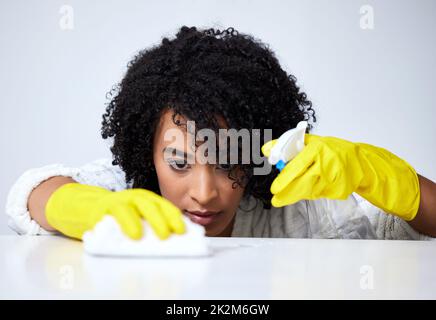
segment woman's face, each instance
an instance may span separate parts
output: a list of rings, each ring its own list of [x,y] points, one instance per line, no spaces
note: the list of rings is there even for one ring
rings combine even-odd
[[[236,211],[242,197],[244,189],[238,185],[236,189],[231,187],[235,181],[228,178],[227,165],[211,164],[198,161],[200,156],[199,149],[193,150],[186,145],[185,141],[190,141],[191,133],[187,133],[186,126],[177,126],[173,121],[173,113],[170,109],[162,114],[156,129],[153,146],[153,158],[158,178],[159,185],[162,196],[169,200],[179,208],[192,221],[205,227],[207,236],[230,236],[233,226],[233,222]],[[178,134],[184,137],[184,139],[165,139],[165,133],[172,132],[167,130],[178,130]],[[177,115],[176,119],[180,119],[185,124],[188,120]],[[196,161],[189,161],[183,155],[184,153]],[[172,154],[171,148],[178,149],[177,154]]]

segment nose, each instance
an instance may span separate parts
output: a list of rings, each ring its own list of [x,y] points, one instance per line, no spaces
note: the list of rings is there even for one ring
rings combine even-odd
[[[217,198],[219,194],[217,186],[215,177],[210,167],[206,165],[207,166],[200,166],[204,168],[199,169],[194,173],[192,183],[189,192],[190,197],[202,206],[204,206],[211,202],[213,199]]]

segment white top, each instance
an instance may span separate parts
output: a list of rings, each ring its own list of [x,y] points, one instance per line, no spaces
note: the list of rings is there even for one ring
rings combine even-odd
[[[236,215],[232,237],[304,238],[379,239],[424,240],[435,239],[416,232],[406,221],[384,212],[358,195],[354,193],[346,200],[319,199],[315,200],[303,200],[295,204],[279,208],[263,209],[261,203],[252,197],[247,201],[242,201]],[[67,167],[61,164],[55,164],[29,170],[22,174],[12,187],[9,193],[6,206],[6,213],[9,217],[8,225],[19,234],[31,235],[52,234],[41,227],[36,221],[32,220],[27,208],[27,201],[31,191],[43,181],[54,176],[69,176],[79,183],[99,186],[114,191],[119,191],[133,186],[126,184],[124,173],[119,166],[113,166],[110,159],[99,159],[78,168]]]

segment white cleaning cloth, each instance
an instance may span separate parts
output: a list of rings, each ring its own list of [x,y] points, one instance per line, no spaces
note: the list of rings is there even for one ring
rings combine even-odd
[[[140,240],[133,240],[127,237],[122,231],[115,219],[111,215],[107,215],[90,231],[86,232],[83,236],[84,250],[89,254],[101,256],[149,257],[191,257],[206,256],[210,254],[208,243],[205,233],[205,229],[201,226],[192,222],[188,219],[184,217],[186,228],[186,233],[182,235],[172,234],[167,240],[160,240],[145,220],[144,223],[144,237]]]

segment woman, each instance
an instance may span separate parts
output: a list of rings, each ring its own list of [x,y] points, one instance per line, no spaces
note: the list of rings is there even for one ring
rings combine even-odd
[[[185,233],[183,215],[204,226],[208,236],[301,237],[334,238],[425,239],[436,234],[436,185],[429,180],[419,176],[411,166],[386,150],[365,144],[357,144],[336,138],[306,134],[304,150],[279,173],[275,168],[270,174],[253,174],[259,165],[253,161],[233,163],[205,163],[198,160],[205,156],[197,152],[204,142],[188,129],[188,121],[194,121],[196,130],[245,129],[252,134],[258,129],[261,141],[265,141],[264,130],[271,130],[271,137],[275,139],[301,121],[309,121],[308,132],[316,120],[311,103],[297,85],[295,77],[283,71],[273,52],[264,44],[248,35],[241,34],[232,28],[222,31],[182,27],[174,39],[163,38],[161,44],[141,52],[130,62],[124,79],[111,93],[111,100],[103,117],[102,137],[113,138],[113,161],[100,160],[80,168],[72,168],[56,165],[30,170],[20,177],[9,194],[7,210],[13,228],[20,234],[35,234],[57,232],[79,239],[106,214],[113,215],[127,236],[138,240],[143,234],[141,219],[145,219],[162,240],[174,233]],[[191,148],[182,142],[169,141],[164,137],[170,130],[194,141]],[[263,145],[262,151],[267,157],[275,141]],[[226,157],[232,152],[224,146]],[[221,141],[214,141],[220,149]]]

